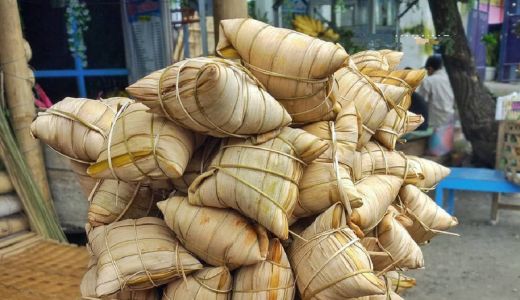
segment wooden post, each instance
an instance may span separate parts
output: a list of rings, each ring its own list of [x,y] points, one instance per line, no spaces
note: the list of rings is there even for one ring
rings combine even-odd
[[[42,149],[39,141],[33,138],[30,133],[30,126],[35,116],[35,112],[34,97],[31,89],[32,85],[29,78],[30,71],[28,67],[25,52],[18,7],[17,0],[0,0],[0,71],[4,73],[5,87],[5,93],[10,114],[12,126],[19,146],[25,158],[27,164],[46,201],[51,201],[50,192],[42,153]]]
[[[214,25],[215,43],[215,47],[218,43],[219,31],[219,25],[221,20],[237,18],[248,18],[248,9],[246,0],[213,0],[213,7]]]

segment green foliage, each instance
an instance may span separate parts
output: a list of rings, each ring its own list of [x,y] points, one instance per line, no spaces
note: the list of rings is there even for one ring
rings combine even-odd
[[[78,0],[70,0],[65,11],[66,23],[68,38],[69,49],[72,54],[78,56],[82,61],[84,68],[87,64],[86,50],[86,46],[84,40],[84,33],[88,28],[88,24],[91,19],[89,11],[85,3]]]
[[[335,7],[334,6],[334,11],[338,11],[343,12],[347,9],[347,5],[350,4],[350,3],[345,0],[336,0]]]
[[[432,41],[434,37],[433,37],[434,35],[433,30],[426,26],[422,26],[423,28],[421,29],[423,29],[422,33],[425,37],[430,39],[430,41]],[[433,46],[431,42],[430,42],[425,45],[424,46],[423,50],[425,54],[429,56],[433,54]]]
[[[361,51],[365,50],[362,46],[358,44],[353,41],[354,33],[352,30],[344,28],[340,28],[336,31],[340,36],[338,43],[344,47],[347,52],[352,54]]]
[[[263,12],[265,13],[262,15],[259,14],[259,10],[256,7],[256,1],[252,0],[254,1],[248,1],[248,15],[252,18],[265,23],[269,23],[268,22],[267,12]]]
[[[498,61],[499,51],[499,32],[491,32],[484,35],[481,40],[484,44],[486,48],[486,65],[491,66],[496,66]]]
[[[420,35],[424,34],[425,30],[425,28],[423,24],[421,23],[422,24],[417,24],[417,25],[405,28],[402,29],[402,32],[414,35]]]
[[[423,23],[421,23],[414,26],[407,27],[402,29],[402,33],[409,34],[414,36],[423,37],[427,39],[433,40],[433,33],[431,29],[426,26],[425,27]],[[431,55],[433,52],[433,48],[431,43],[428,43],[423,46],[423,52],[427,55]]]

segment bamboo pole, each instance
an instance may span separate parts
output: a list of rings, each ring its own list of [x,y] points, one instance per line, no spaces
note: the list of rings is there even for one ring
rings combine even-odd
[[[242,18],[248,18],[248,9],[246,0],[213,0],[213,7],[214,25],[215,43],[215,47],[218,43],[219,31],[219,27],[220,21],[225,19]]]
[[[33,178],[12,133],[6,116],[6,112],[1,104],[0,107],[0,155],[11,178],[14,187],[22,203],[25,213],[28,217],[32,231],[46,238],[54,239],[59,241],[66,242],[66,238],[64,233],[61,228],[51,202],[45,200],[42,195]],[[2,71],[0,71],[0,103],[3,103],[3,81],[4,77]]]
[[[43,197],[47,202],[51,202],[51,197],[45,169],[41,145],[37,140],[32,138],[30,134],[30,125],[35,116],[34,96],[31,89],[32,85],[28,75],[30,71],[27,64],[19,14],[18,5],[16,0],[0,0],[0,68],[3,72],[5,80],[5,93],[10,114],[12,127],[20,149],[35,180],[42,193]]]

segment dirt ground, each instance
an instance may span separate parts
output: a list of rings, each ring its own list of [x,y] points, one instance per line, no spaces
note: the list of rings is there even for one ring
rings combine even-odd
[[[491,200],[491,194],[467,192],[457,192],[455,216],[459,219],[459,226],[453,231],[459,233],[462,237],[442,236],[435,237],[430,244],[422,247],[425,259],[425,269],[406,272],[417,279],[417,286],[402,297],[408,300],[471,300],[482,299],[505,300],[520,300],[520,211],[500,211],[498,225],[492,227],[489,223]],[[520,196],[506,198],[504,202],[520,204]]]

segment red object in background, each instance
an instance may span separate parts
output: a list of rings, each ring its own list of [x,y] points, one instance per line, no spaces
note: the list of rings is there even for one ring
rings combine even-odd
[[[39,84],[36,84],[34,88],[36,92],[37,96],[34,101],[37,107],[42,109],[46,109],[51,107],[53,104],[52,102],[43,89]]]

